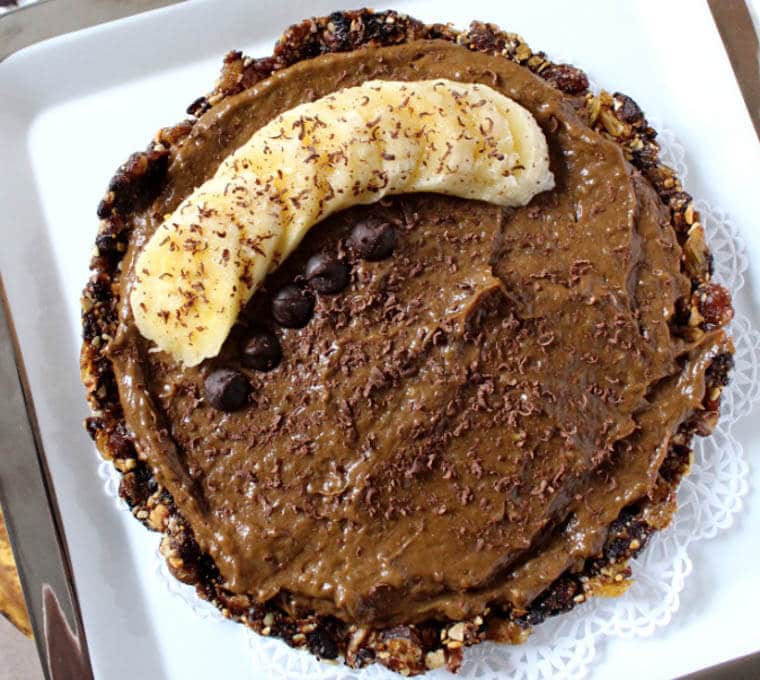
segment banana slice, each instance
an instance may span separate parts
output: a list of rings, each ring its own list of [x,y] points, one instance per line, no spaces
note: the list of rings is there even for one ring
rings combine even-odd
[[[331,214],[357,204],[374,203],[386,195],[417,192],[435,192],[507,206],[524,206],[538,193],[554,187],[546,139],[532,115],[515,102],[485,85],[434,80],[413,82],[371,81],[286,111],[255,133],[246,143],[222,162],[215,176],[196,189],[155,232],[138,258],[135,283],[130,299],[138,329],[144,336],[188,367],[217,354],[240,312],[267,274],[276,268],[297,246],[311,227]]]

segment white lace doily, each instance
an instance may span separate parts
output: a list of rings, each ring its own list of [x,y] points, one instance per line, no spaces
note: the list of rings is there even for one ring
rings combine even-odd
[[[632,562],[634,584],[619,598],[596,598],[536,627],[533,635],[522,645],[514,646],[485,643],[465,651],[463,667],[457,677],[462,679],[499,680],[507,676],[515,680],[578,679],[586,676],[598,646],[606,636],[648,636],[669,622],[679,607],[679,597],[693,564],[687,553],[691,542],[710,538],[731,525],[747,491],[747,467],[741,444],[731,435],[734,422],[749,411],[760,395],[760,335],[743,315],[738,313],[731,326],[736,352],[731,382],[723,396],[720,422],[710,438],[695,438],[695,458],[690,474],[682,481],[678,494],[678,509],[670,527],[654,535],[641,555]],[[307,652],[293,650],[280,641],[247,633],[251,666],[274,680],[386,680],[399,677],[377,664],[356,672],[342,665],[320,662]],[[736,295],[743,286],[747,260],[745,242],[727,215],[703,201],[697,201],[715,266],[715,277]],[[194,589],[173,579],[157,550],[157,572],[172,593],[184,600],[197,615],[212,620],[222,620],[218,609],[196,597]],[[683,150],[671,132],[651,120],[654,127],[660,131],[661,157],[685,183],[687,174]],[[107,493],[117,499],[121,508],[127,507],[117,497],[118,475],[111,464],[103,461],[99,469]],[[425,676],[439,680],[453,677],[441,668]]]

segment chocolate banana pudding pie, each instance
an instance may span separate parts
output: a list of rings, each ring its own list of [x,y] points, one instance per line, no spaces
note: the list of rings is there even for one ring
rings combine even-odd
[[[717,421],[722,388],[727,384],[734,349],[724,328],[733,315],[729,293],[714,281],[698,213],[672,170],[659,161],[656,134],[634,101],[622,94],[591,93],[586,76],[574,66],[553,63],[513,34],[479,22],[465,31],[422,23],[398,13],[361,10],[308,20],[287,30],[269,57],[256,59],[230,52],[215,89],[189,106],[189,119],[159,132],[149,146],[118,169],[98,210],[101,221],[83,306],[82,372],[93,414],[86,424],[100,451],[121,473],[120,493],[143,524],[164,534],[160,547],[172,573],[232,618],[260,633],[358,668],[376,661],[409,676],[442,666],[458,670],[465,647],[487,640],[518,643],[539,623],[595,596],[623,593],[630,575],[629,560],[673,517],[677,485],[690,466],[692,435],[708,435]]]

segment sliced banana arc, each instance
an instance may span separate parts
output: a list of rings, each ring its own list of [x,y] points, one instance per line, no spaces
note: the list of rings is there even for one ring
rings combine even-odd
[[[372,203],[389,194],[434,192],[506,206],[525,206],[535,194],[554,187],[545,136],[532,115],[517,103],[485,85],[433,80],[416,82],[372,81],[291,109],[271,121],[222,162],[214,177],[196,189],[158,228],[139,255],[130,299],[137,326],[142,335],[188,367],[217,354],[241,311],[265,277],[295,249],[310,228],[329,215],[354,205]]]

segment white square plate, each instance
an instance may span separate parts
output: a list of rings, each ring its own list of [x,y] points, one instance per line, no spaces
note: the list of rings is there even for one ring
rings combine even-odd
[[[303,18],[336,10],[335,0],[266,0],[262,2],[196,0],[41,43],[16,54],[0,65],[0,264],[25,358],[49,463],[67,535],[96,677],[116,680],[123,678],[265,678],[267,673],[252,667],[247,637],[240,625],[200,618],[167,590],[165,580],[156,574],[156,535],[148,533],[104,492],[93,447],[80,425],[87,412],[78,376],[79,302],[96,228],[95,208],[113,171],[132,151],[143,148],[158,128],[182,119],[185,106],[212,86],[225,51],[237,47],[255,56],[267,55],[283,28]],[[632,95],[648,114],[672,129],[687,150],[688,190],[730,213],[753,252],[760,255],[760,224],[757,217],[760,150],[707,5],[700,2],[526,2],[438,0],[434,3],[399,0],[392,6],[426,21],[450,21],[461,27],[476,17],[523,34],[531,45],[586,68],[597,84]],[[755,490],[735,526],[715,540],[698,544],[693,553],[695,572],[682,595],[683,605],[671,625],[645,640],[609,639],[596,663],[594,677],[671,677],[760,648],[756,615],[760,608],[760,590],[754,580],[754,565],[760,563],[760,502]],[[756,321],[758,258],[751,258],[749,282],[737,303],[741,311]],[[759,449],[755,427],[749,418],[737,428],[750,461]],[[756,489],[760,481],[760,465],[754,464],[750,482]]]

